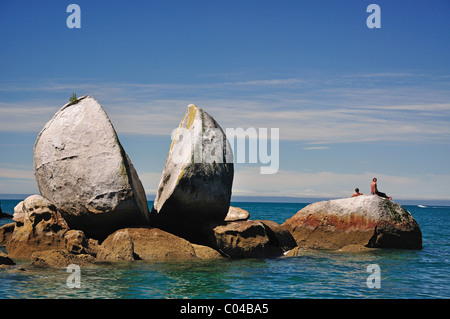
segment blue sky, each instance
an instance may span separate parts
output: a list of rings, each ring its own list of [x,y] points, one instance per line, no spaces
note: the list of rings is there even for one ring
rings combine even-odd
[[[135,166],[148,194],[155,194],[170,144],[170,133],[179,124],[189,103],[199,105],[215,118],[223,128],[280,128],[280,166],[277,174],[260,175],[259,164],[236,164],[233,196],[348,197],[356,186],[368,194],[371,177],[378,177],[379,188],[396,199],[450,199],[450,2],[445,0],[423,1],[199,1],[44,1],[0,0],[0,193],[38,193],[33,174],[33,146],[38,133],[73,93],[93,96],[109,115],[123,145]],[[81,7],[81,29],[68,29],[66,7],[73,2]],[[381,29],[368,29],[366,7],[373,2],[381,7]]]

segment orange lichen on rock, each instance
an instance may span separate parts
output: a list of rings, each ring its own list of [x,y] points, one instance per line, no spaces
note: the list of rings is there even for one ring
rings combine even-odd
[[[396,203],[376,196],[358,196],[358,197],[319,202],[308,205],[282,224],[291,231],[299,246],[302,247],[328,249],[339,249],[346,245],[360,245],[368,247],[380,247],[420,249],[422,245],[422,238],[419,226],[408,211]]]

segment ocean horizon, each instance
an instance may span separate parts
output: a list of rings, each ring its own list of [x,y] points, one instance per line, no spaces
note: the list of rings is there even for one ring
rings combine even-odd
[[[308,204],[320,201],[324,201],[342,198],[343,197],[303,197],[281,196],[232,196],[231,202],[244,202],[267,203],[293,203]],[[442,199],[397,199],[393,198],[393,202],[394,201],[401,205],[421,205],[450,206],[450,200]],[[39,193],[29,194],[4,194],[0,193],[0,200],[23,200],[27,197]],[[156,195],[152,194],[146,194],[147,201],[153,201]],[[350,197],[350,193],[348,197]]]

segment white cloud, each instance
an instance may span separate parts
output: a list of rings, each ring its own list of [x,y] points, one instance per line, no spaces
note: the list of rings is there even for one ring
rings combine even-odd
[[[22,179],[27,179],[34,180],[34,174],[32,169],[30,170],[19,169],[3,168],[0,167],[0,178]]]
[[[274,110],[271,102],[262,101],[258,102],[243,100],[202,100],[197,101],[175,100],[149,102],[141,104],[135,103],[126,113],[117,106],[109,106],[109,112],[114,124],[119,132],[162,135],[170,134],[173,128],[176,128],[184,113],[186,105],[192,102],[203,108],[215,118],[223,128],[280,128],[280,139],[285,140],[296,140],[314,143],[323,143],[360,142],[385,140],[390,141],[409,141],[414,140],[418,142],[439,140],[447,142],[450,138],[450,125],[438,115],[444,115],[447,110],[443,105],[438,107],[425,105],[411,107],[405,106],[396,106],[387,111],[385,107],[378,109],[374,107],[321,109],[300,107],[295,110],[295,105],[290,105],[283,110]],[[433,113],[433,118],[426,119],[423,114],[411,114],[418,109]]]
[[[32,169],[24,169],[8,168],[4,168],[0,167],[0,193],[7,194],[37,194],[38,190],[34,175]]]
[[[157,191],[162,174],[162,172],[144,172],[139,174],[139,177],[144,187],[146,194],[154,195],[158,192]]]
[[[202,107],[215,118],[223,128],[280,128],[280,139],[285,140],[296,140],[308,143],[328,143],[386,141],[412,141],[425,142],[442,141],[446,142],[450,140],[450,126],[447,121],[450,115],[449,91],[423,88],[419,90],[411,87],[365,88],[350,88],[334,83],[327,85],[315,78],[308,82],[302,79],[289,78],[216,83],[156,84],[122,83],[94,83],[72,84],[52,82],[38,87],[49,92],[58,92],[58,97],[42,99],[37,98],[12,102],[0,102],[0,131],[39,131],[60,107],[68,101],[59,100],[62,92],[69,94],[74,90],[80,94],[89,94],[98,100],[108,113],[116,129],[120,133],[155,135],[168,135],[179,123],[187,106],[192,103]],[[29,92],[39,91],[34,85],[22,86],[10,85],[6,87],[13,92]],[[401,73],[384,75],[390,77],[401,77]],[[248,88],[244,93],[239,88]],[[330,82],[339,82],[331,78]]]
[[[56,102],[35,101],[37,102],[30,101],[24,102],[23,101],[12,103],[0,102],[0,132],[39,132],[44,127],[45,123],[51,119],[58,109],[58,107],[50,106]]]
[[[225,128],[280,128],[280,139],[285,140],[297,140],[309,143],[330,143],[378,141],[450,141],[450,128],[448,121],[450,114],[449,93],[448,88],[420,87],[401,85],[361,84],[380,78],[397,78],[407,81],[414,77],[412,72],[398,72],[354,75],[331,78],[280,78],[229,82],[195,83],[114,83],[90,81],[71,81],[63,80],[43,81],[38,84],[4,84],[0,91],[16,93],[20,97],[14,102],[0,102],[0,131],[39,131],[60,107],[68,101],[60,100],[62,94],[70,95],[73,90],[80,95],[88,94],[96,98],[109,114],[118,133],[157,135],[167,135],[178,125],[187,106],[192,103],[204,108]],[[48,92],[46,99],[31,97],[24,101],[21,93],[34,95],[41,91]]]
[[[305,147],[302,149],[307,150],[325,150],[330,148],[326,146],[315,146],[313,147]]]
[[[234,83],[229,81],[229,85],[237,86],[244,85],[266,86],[270,86],[289,85],[294,85],[307,83],[307,81],[294,78],[289,78],[291,79],[281,79],[263,80],[259,80],[243,82],[238,82]]]

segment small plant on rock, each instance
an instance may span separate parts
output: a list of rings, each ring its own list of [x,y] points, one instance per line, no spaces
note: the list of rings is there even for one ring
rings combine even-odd
[[[75,104],[77,101],[77,97],[75,93],[73,93],[71,97],[70,96],[69,100],[71,104]]]

